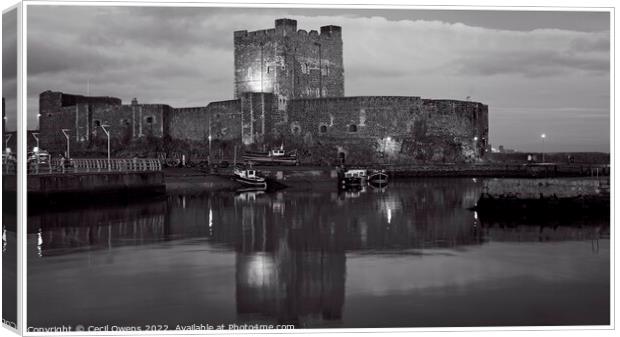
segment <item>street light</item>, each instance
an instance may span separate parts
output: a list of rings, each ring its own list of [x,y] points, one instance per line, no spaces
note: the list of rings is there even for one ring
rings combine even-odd
[[[12,136],[12,134],[6,134],[5,137],[5,149],[6,149],[10,148],[8,147],[8,143]]]
[[[478,138],[479,137],[475,136],[473,138],[473,144],[474,156],[477,157],[477,144]]]
[[[110,125],[104,124],[101,125],[101,127],[106,134],[107,138],[107,152],[108,166],[108,170],[111,170],[111,165],[110,159],[111,161],[110,154],[110,134],[108,129],[105,129],[110,127]]]
[[[36,148],[37,148],[41,147],[39,145],[39,136],[38,138],[39,133],[38,132],[34,132],[32,133],[31,134],[34,139],[35,139],[36,143]]]
[[[545,141],[546,135],[544,132],[542,135],[541,133],[542,145],[542,153],[541,151],[542,157],[542,162],[544,163],[545,160],[544,155],[544,143]]]
[[[208,122],[208,126],[209,130],[208,135],[208,144],[209,148],[208,149],[209,157],[208,157],[210,162],[211,156],[212,133],[211,122],[211,117],[209,117]]]
[[[211,151],[212,137],[211,135],[208,136],[209,148],[209,156],[211,155]]]
[[[69,132],[72,130],[68,129],[61,129],[61,130],[64,135],[66,139],[66,158],[69,159],[70,157],[70,143]]]

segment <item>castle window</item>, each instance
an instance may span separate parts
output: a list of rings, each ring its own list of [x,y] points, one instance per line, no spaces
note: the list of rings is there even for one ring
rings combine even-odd
[[[299,122],[292,122],[290,126],[291,133],[294,135],[300,135],[301,133],[301,127],[299,124]]]
[[[327,126],[325,125],[321,125],[319,129],[320,133],[323,133],[321,134],[327,133]]]
[[[270,73],[271,69],[272,68],[268,66],[267,69],[267,73]]]
[[[154,118],[153,116],[150,116],[146,117],[146,122],[147,124],[151,124],[154,123]]]
[[[101,121],[99,120],[94,120],[94,126],[96,127],[100,127],[101,125]]]
[[[349,125],[349,129],[348,127],[349,132],[357,132],[357,125],[353,124]]]

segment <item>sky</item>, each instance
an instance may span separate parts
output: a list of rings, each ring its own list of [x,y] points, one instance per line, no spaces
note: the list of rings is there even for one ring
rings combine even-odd
[[[17,117],[16,111],[17,85],[16,77],[17,73],[17,10],[12,10],[2,14],[2,96],[5,100],[7,131],[14,131]]]
[[[199,8],[30,6],[28,10],[28,111],[29,129],[37,128],[38,95],[45,90],[118,97],[126,104],[135,96],[142,103],[165,103],[174,107],[205,106],[208,102],[233,99],[233,30],[272,29],[276,18],[290,18],[298,21],[298,29],[317,30],[325,24],[342,26],[346,96],[373,95],[402,95],[429,98],[471,99],[489,105],[489,140],[494,147],[501,145],[525,151],[540,151],[543,145],[540,135],[546,133],[544,151],[609,151],[610,135],[610,18],[606,12],[427,10],[391,10],[239,8]]]

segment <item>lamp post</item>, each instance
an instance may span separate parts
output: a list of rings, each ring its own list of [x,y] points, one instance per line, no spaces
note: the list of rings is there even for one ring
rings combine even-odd
[[[392,140],[390,136],[388,136],[385,138],[384,149],[383,148],[384,155],[383,153],[385,163],[387,164],[388,162],[389,157],[388,146],[391,141]]]
[[[477,157],[477,145],[478,137],[476,136],[474,136],[473,140],[473,144],[474,156]]]
[[[31,134],[34,139],[35,139],[36,143],[36,147],[38,150],[39,146],[39,136],[38,138],[39,133],[38,132],[35,132],[31,133]]]
[[[104,124],[102,124],[101,127],[106,134],[107,138],[107,154],[108,166],[108,170],[111,170],[111,165],[110,159],[111,161],[110,154],[110,136],[109,129],[110,125]]]
[[[211,152],[212,136],[210,135],[208,136],[209,148],[209,157],[211,157]]]
[[[66,139],[66,158],[69,159],[70,157],[70,140],[69,135],[70,129],[61,129],[61,130],[64,135]]]
[[[323,94],[322,71],[322,47],[320,43],[316,42],[314,43],[317,47],[318,45],[319,59],[319,97],[321,98],[323,97],[322,93]]]
[[[542,145],[542,153],[541,151],[542,157],[542,163],[546,162],[545,161],[544,154],[545,156],[544,147],[546,135],[544,132],[542,135],[541,133]]]
[[[212,132],[211,123],[211,119],[209,116],[208,125],[209,129],[208,138],[208,149],[209,156],[208,158],[210,162],[211,158],[212,151],[211,147],[212,141]]]
[[[6,134],[5,137],[5,150],[8,149],[8,143],[12,136],[12,134]]]

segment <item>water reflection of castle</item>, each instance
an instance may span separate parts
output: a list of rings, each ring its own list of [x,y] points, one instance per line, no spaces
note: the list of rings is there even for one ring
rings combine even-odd
[[[309,320],[322,320],[324,324],[340,321],[345,297],[346,254],[365,251],[445,248],[482,244],[488,235],[503,240],[537,240],[522,233],[541,231],[553,240],[571,240],[599,235],[590,227],[558,227],[551,230],[543,225],[502,227],[497,224],[489,226],[479,222],[474,213],[465,209],[475,203],[480,185],[470,181],[456,180],[447,184],[430,180],[377,193],[370,191],[353,196],[329,192],[280,192],[273,194],[245,194],[234,196],[230,194],[169,195],[167,200],[112,208],[74,210],[69,213],[50,212],[30,216],[32,239],[30,243],[36,245],[42,257],[90,249],[114,248],[123,245],[146,244],[164,240],[200,238],[218,246],[235,252],[236,290],[237,313],[246,321],[255,317],[263,320],[267,317],[282,323],[303,324]]]

